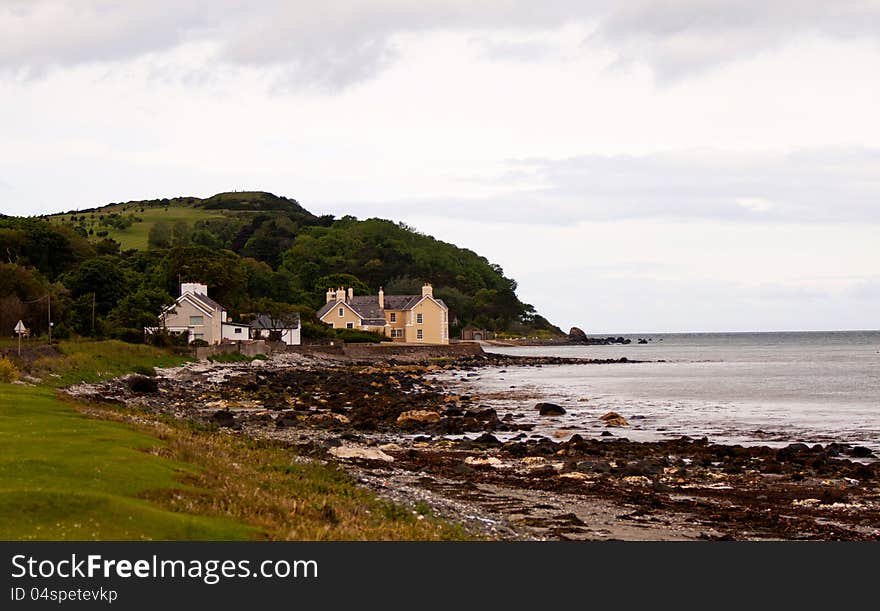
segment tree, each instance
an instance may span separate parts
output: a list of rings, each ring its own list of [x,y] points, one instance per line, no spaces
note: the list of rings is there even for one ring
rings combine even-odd
[[[158,221],[150,228],[148,235],[148,246],[151,248],[167,248],[171,246],[171,229],[167,222],[162,221]]]
[[[190,231],[189,224],[184,220],[177,220],[172,227],[172,244],[175,246],[183,246],[189,244],[191,232]]]
[[[254,320],[260,318],[264,328],[269,329],[269,338],[273,341],[282,341],[282,335],[284,330],[295,326],[299,323],[299,310],[297,307],[287,303],[279,302],[268,299],[258,299],[253,302],[251,307],[253,310],[252,316]]]
[[[346,273],[338,273],[320,277],[314,284],[313,289],[323,297],[329,288],[353,288],[355,293],[363,295],[371,293],[368,285],[354,275]]]

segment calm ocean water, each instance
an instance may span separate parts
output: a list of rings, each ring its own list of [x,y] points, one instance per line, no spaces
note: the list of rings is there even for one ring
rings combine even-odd
[[[497,408],[500,415],[512,411],[520,421],[536,422],[536,433],[562,436],[576,432],[598,435],[604,429],[597,416],[615,410],[631,421],[631,428],[612,430],[615,435],[642,440],[681,436],[707,437],[714,442],[779,445],[796,441],[819,443],[842,441],[866,445],[880,452],[880,331],[863,332],[687,334],[632,335],[633,345],[490,348],[486,350],[507,354],[602,358],[626,358],[656,362],[612,365],[521,367],[488,370],[462,384]],[[533,406],[539,399],[563,404],[569,413],[557,419],[537,418]],[[638,336],[653,340],[647,345],[635,344]]]

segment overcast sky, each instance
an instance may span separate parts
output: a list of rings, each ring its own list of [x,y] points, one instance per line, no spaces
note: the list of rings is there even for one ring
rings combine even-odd
[[[30,215],[138,199],[256,189],[292,197],[314,212],[392,218],[485,255],[520,282],[519,296],[565,329],[574,324],[594,333],[673,331],[877,329],[880,317],[880,0],[605,1],[419,0],[293,2],[285,0],[0,0],[0,213]]]

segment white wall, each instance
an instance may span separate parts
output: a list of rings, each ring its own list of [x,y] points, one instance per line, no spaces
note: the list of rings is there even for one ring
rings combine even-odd
[[[249,334],[249,327],[243,325],[222,324],[222,339],[236,341],[241,340],[246,341],[250,339]],[[238,329],[238,333],[234,332]]]

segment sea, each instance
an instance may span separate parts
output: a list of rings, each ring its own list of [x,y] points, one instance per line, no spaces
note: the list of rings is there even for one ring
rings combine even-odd
[[[497,410],[500,417],[510,412],[517,422],[535,424],[532,433],[564,438],[576,433],[593,437],[606,430],[614,436],[642,441],[681,437],[708,438],[710,442],[779,446],[795,442],[814,443],[842,442],[866,446],[880,453],[880,331],[848,331],[844,332],[699,333],[623,335],[633,342],[627,345],[483,347],[487,351],[510,355],[575,357],[597,359],[631,359],[645,362],[616,364],[518,366],[480,370],[477,376],[456,375],[455,382]],[[540,400],[561,404],[568,413],[558,418],[539,417],[533,405]],[[599,417],[612,410],[629,420],[628,428],[606,428]]]

